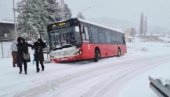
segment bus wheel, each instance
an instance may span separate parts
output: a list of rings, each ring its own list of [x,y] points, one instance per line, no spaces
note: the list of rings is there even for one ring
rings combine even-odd
[[[119,47],[117,54],[118,57],[122,56],[121,55],[121,49]]]
[[[98,62],[99,58],[100,60],[101,55],[99,50],[97,48],[95,51],[95,55],[94,62]]]

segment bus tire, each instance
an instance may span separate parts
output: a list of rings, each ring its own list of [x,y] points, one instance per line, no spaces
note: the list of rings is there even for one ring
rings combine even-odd
[[[98,61],[101,57],[101,55],[99,49],[95,49],[95,55],[94,62],[98,62]]]
[[[121,55],[121,49],[119,47],[117,54],[118,57],[122,56]]]

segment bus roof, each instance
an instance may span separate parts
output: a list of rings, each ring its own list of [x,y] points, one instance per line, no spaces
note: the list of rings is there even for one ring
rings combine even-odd
[[[117,31],[121,33],[123,33],[123,31],[119,29],[117,29],[110,27],[106,26],[96,23],[86,20],[78,18],[79,21],[82,22],[87,23],[92,25],[101,27],[112,30]]]
[[[48,24],[51,25],[55,23],[63,22],[71,20],[77,20],[84,23],[90,24],[96,26],[102,27],[108,29],[122,33],[124,33],[122,30],[113,28],[111,27],[109,27],[96,23],[86,20],[78,18],[71,18],[71,19],[60,21]]]

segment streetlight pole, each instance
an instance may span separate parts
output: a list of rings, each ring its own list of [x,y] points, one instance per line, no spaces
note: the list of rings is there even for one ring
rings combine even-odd
[[[13,0],[13,9],[14,21],[14,27],[15,39],[17,38],[17,33],[16,20],[16,15],[15,10],[16,12],[15,5],[15,0]]]

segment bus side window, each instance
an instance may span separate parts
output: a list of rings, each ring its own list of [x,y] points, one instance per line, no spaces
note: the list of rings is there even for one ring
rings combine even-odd
[[[81,26],[82,38],[84,41],[86,39],[84,26],[82,24]]]
[[[86,27],[84,27],[85,31],[86,40],[89,40],[89,35],[88,28]]]
[[[70,40],[74,41],[74,35],[76,40],[76,41],[78,44],[81,43],[80,31],[80,27],[78,26],[76,26],[75,29],[76,32],[73,34],[70,33],[70,34],[72,37],[72,39]]]
[[[114,33],[110,32],[111,42],[112,43],[116,44],[115,43],[115,40]]]
[[[105,32],[106,38],[106,43],[108,44],[112,43],[111,37],[112,38],[109,31],[107,31]]]
[[[92,43],[99,43],[99,35],[97,27],[91,27],[91,32],[90,36],[91,34],[91,39]]]
[[[82,31],[82,36],[83,40],[88,40],[89,42],[89,37],[88,28],[87,27],[82,25],[81,27]]]

